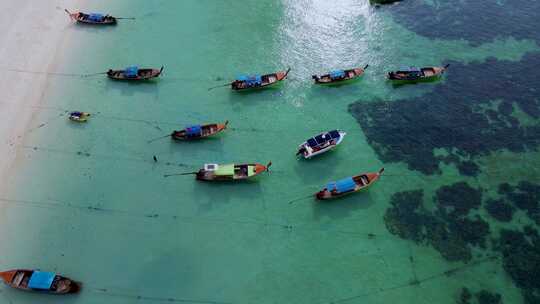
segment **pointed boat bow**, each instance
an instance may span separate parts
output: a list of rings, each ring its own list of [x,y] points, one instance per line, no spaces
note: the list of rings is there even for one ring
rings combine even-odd
[[[13,280],[13,278],[15,275],[17,271],[18,270],[12,270],[8,271],[0,272],[0,276],[4,281],[6,284],[10,284]]]

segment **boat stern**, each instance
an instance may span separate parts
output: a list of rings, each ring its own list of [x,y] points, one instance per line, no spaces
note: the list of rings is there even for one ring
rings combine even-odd
[[[316,193],[315,196],[317,200],[325,200],[330,198],[331,196],[329,192],[328,192],[326,188]]]

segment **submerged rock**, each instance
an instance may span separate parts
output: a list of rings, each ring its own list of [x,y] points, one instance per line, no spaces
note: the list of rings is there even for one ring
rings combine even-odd
[[[390,202],[392,206],[392,208],[387,209],[384,218],[385,224],[389,232],[400,237],[401,238],[411,240],[417,243],[422,242],[424,238],[423,229],[424,216],[420,210],[422,205],[423,195],[423,190],[415,190],[413,191],[408,191],[395,193],[391,198]]]
[[[522,289],[523,296],[527,304],[539,303],[540,297],[540,280],[537,279],[540,277],[540,239],[537,233],[524,233],[517,231],[503,229],[500,233],[500,238],[497,243],[495,249],[501,252],[503,259],[503,267],[513,281],[516,286]]]
[[[395,15],[394,20],[419,35],[434,39],[442,39],[455,40],[464,39],[475,44],[490,42],[498,38],[511,37],[516,40],[533,39],[540,44],[540,34],[537,29],[538,21],[531,12],[540,12],[540,1],[516,0],[513,1],[479,1],[473,2],[451,1],[438,1],[435,6],[432,1],[408,1],[406,5],[392,6],[390,12]]]
[[[488,199],[485,204],[485,208],[491,216],[499,221],[503,222],[507,222],[511,221],[515,210],[513,206],[506,203],[502,200]]]
[[[520,181],[517,186],[513,186],[507,183],[500,184],[499,187],[498,192],[506,197],[506,199],[513,203],[513,205],[519,209],[526,211],[529,218],[536,222],[536,224],[540,225],[540,185],[536,184],[526,181]]]
[[[458,303],[459,304],[469,304],[471,299],[472,299],[472,295],[469,289],[465,287],[463,287],[461,291],[460,296]]]
[[[445,81],[437,84],[429,94],[418,97],[388,101],[359,101],[349,105],[349,111],[361,126],[368,142],[383,162],[405,162],[410,170],[416,170],[429,175],[441,173],[440,162],[448,162],[456,165],[462,175],[471,176],[478,174],[481,169],[475,164],[475,157],[482,156],[504,149],[517,153],[535,149],[540,145],[540,123],[520,124],[513,115],[509,105],[522,111],[532,118],[540,118],[540,102],[535,91],[529,89],[540,86],[540,72],[537,68],[540,64],[540,53],[532,53],[524,56],[519,63],[490,58],[483,63],[475,63],[465,64],[451,61],[451,68],[445,77]],[[490,108],[495,104],[494,100],[501,100],[495,112],[479,113],[478,108]],[[446,152],[446,156],[437,156],[434,151],[442,150]],[[513,75],[511,80],[505,75]]]
[[[450,186],[443,186],[437,192],[437,199],[439,203],[433,212],[425,209],[422,203],[424,198],[422,190],[407,191],[395,193],[391,198],[391,208],[387,209],[384,218],[385,224],[389,232],[401,238],[410,240],[416,243],[431,246],[440,253],[443,258],[449,261],[470,261],[472,257],[471,246],[485,247],[487,237],[490,232],[489,225],[478,216],[474,220],[466,217],[470,209],[479,207],[481,200],[481,192],[464,183],[457,183]],[[451,209],[449,213],[446,209]]]
[[[471,187],[465,182],[459,182],[449,186],[441,186],[436,192],[436,199],[442,209],[452,217],[467,215],[471,209],[476,209],[481,205],[482,191]]]
[[[492,293],[486,290],[481,290],[481,291],[475,294],[475,296],[478,302],[478,304],[502,304],[502,298],[500,294],[496,293]]]

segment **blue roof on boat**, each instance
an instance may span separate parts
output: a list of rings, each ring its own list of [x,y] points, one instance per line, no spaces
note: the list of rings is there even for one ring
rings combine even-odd
[[[130,77],[134,77],[138,75],[138,70],[139,70],[138,66],[132,66],[125,68],[124,72],[125,76]]]
[[[262,76],[260,75],[239,75],[236,79],[240,81],[244,81],[248,84],[252,84],[250,85],[257,84],[262,84]]]
[[[345,74],[344,70],[334,70],[336,71],[331,71],[329,74],[332,79],[340,78],[345,76]]]
[[[98,22],[103,20],[104,16],[103,14],[99,13],[93,13],[89,14],[89,15],[88,19],[92,21],[96,21]]]
[[[189,126],[186,128],[186,132],[187,136],[197,136],[201,135],[202,131],[202,126],[200,125],[191,125],[193,126]]]
[[[336,190],[338,194],[339,193],[342,193],[354,190],[356,186],[356,184],[351,176],[347,178],[343,179],[336,182],[331,182],[327,184],[327,190],[330,191]]]
[[[28,285],[29,288],[34,289],[42,289],[49,290],[56,275],[56,274],[52,272],[48,272],[34,271],[31,276]]]
[[[413,66],[408,67],[404,66],[405,67],[401,67],[400,71],[411,72],[420,72],[421,70],[420,68],[416,67],[411,67]]]

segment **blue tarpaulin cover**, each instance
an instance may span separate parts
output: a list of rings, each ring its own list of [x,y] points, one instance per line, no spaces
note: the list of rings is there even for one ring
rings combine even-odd
[[[399,70],[401,71],[408,72],[420,72],[421,70],[417,67],[403,67]]]
[[[28,285],[29,288],[34,289],[46,289],[44,290],[50,289],[51,286],[56,274],[52,272],[48,272],[34,271],[31,276]]]
[[[104,17],[103,14],[97,13],[93,13],[89,14],[89,15],[88,19],[92,21],[98,22],[102,21]]]
[[[260,75],[241,75],[237,77],[237,80],[241,81],[245,81],[248,85],[261,85],[262,83],[262,76]]]
[[[352,178],[353,177],[349,177],[344,179],[343,179],[336,182],[331,182],[327,184],[327,190],[330,191],[335,190],[339,193],[342,193],[354,190],[356,185],[356,184]]]
[[[345,77],[345,72],[342,70],[338,70],[330,72],[330,75],[331,79],[336,79],[340,78]]]
[[[138,67],[136,66],[129,66],[131,67],[127,67],[124,71],[124,75],[127,77],[136,77],[138,74]]]
[[[201,125],[194,125],[186,128],[186,135],[189,136],[193,137],[196,136],[200,136],[202,132],[202,128]]]

